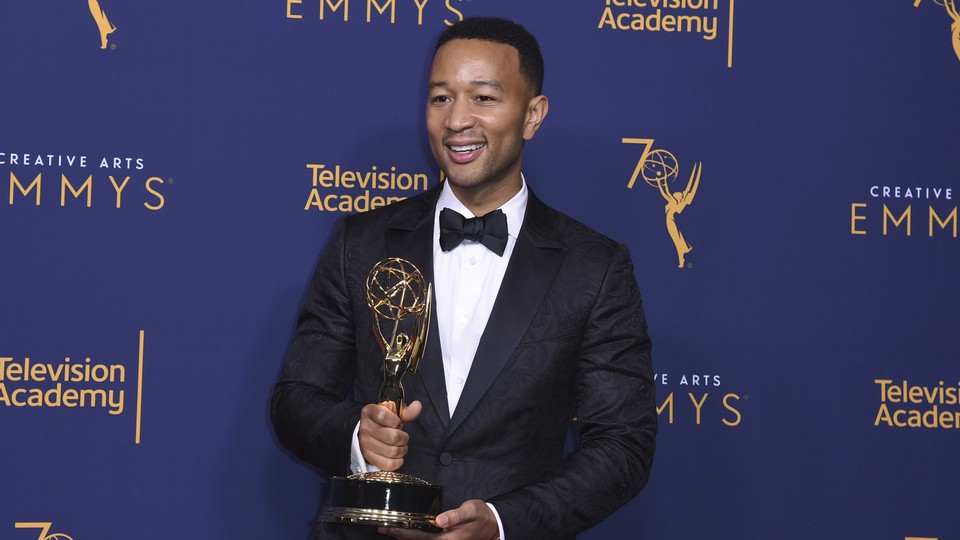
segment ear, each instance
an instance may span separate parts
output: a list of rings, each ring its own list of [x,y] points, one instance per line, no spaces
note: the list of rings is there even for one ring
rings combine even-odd
[[[547,114],[549,106],[547,97],[544,95],[539,95],[532,98],[529,102],[527,108],[523,133],[524,140],[531,140],[539,129]]]

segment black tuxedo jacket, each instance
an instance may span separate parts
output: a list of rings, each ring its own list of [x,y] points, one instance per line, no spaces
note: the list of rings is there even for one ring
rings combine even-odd
[[[461,397],[452,418],[448,410],[440,346],[434,319],[418,371],[403,378],[407,403],[420,399],[425,408],[418,419],[407,426],[411,445],[401,471],[445,487],[443,509],[455,508],[468,498],[492,502],[502,519],[507,540],[564,539],[598,522],[636,495],[647,481],[652,462],[657,424],[649,342],[641,301],[627,249],[541,203],[531,191],[524,222]],[[401,257],[414,263],[431,283],[434,215],[439,188],[375,211],[350,216],[339,223],[317,266],[272,403],[272,419],[280,441],[299,457],[334,475],[349,475],[350,444],[363,404],[377,402],[382,379],[383,354],[373,334],[373,320],[366,302],[365,281],[374,264],[387,257]],[[357,532],[338,525],[324,527],[323,537],[377,537],[373,528]],[[564,457],[565,438],[573,418],[579,430],[578,449]]]

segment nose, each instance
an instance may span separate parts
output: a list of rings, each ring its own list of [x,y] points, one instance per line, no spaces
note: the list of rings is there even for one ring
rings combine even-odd
[[[471,110],[469,100],[463,99],[456,99],[448,109],[448,113],[446,118],[445,127],[450,130],[456,132],[462,131],[473,126],[475,118]]]

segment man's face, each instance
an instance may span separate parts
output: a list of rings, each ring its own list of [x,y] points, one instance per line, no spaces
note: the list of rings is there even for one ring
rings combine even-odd
[[[530,84],[521,76],[518,51],[509,45],[474,39],[455,39],[446,43],[436,52],[430,74],[426,119],[431,150],[454,189],[462,194],[519,189],[523,141],[531,139],[540,123],[530,119],[537,114],[529,108],[535,96]]]

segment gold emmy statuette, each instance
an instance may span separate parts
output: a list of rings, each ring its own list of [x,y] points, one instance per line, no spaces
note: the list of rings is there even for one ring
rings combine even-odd
[[[404,397],[401,379],[406,372],[414,373],[424,350],[432,308],[432,285],[426,284],[420,271],[411,262],[398,258],[388,258],[377,263],[371,271],[366,282],[367,301],[373,315],[374,333],[384,353],[384,378],[379,397],[379,403],[399,415]],[[328,503],[319,517],[322,521],[338,523],[405,528],[439,532],[434,520],[440,509],[441,488],[414,477],[397,472],[377,471],[332,479]]]

